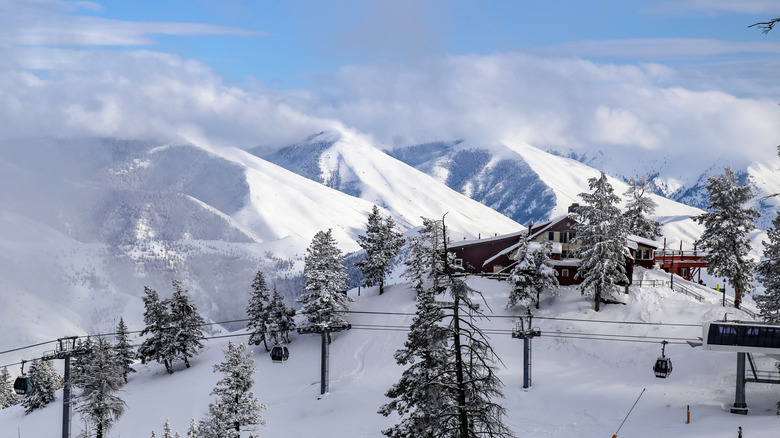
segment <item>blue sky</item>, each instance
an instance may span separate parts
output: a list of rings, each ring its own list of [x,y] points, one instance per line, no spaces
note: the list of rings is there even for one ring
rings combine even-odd
[[[777,38],[746,27],[751,24],[780,14],[779,2],[675,1],[576,1],[572,0],[532,1],[320,1],[195,1],[106,1],[93,8],[77,9],[74,14],[135,23],[201,23],[225,27],[225,32],[208,35],[165,35],[151,32],[144,47],[197,60],[212,67],[231,83],[253,78],[271,86],[286,88],[317,86],[317,77],[333,73],[345,65],[360,65],[383,61],[403,64],[420,62],[428,57],[473,54],[489,55],[498,52],[524,52],[582,57],[615,62],[683,62],[722,61],[737,57],[760,55],[760,51],[747,45],[741,50],[701,57],[695,51],[682,54],[644,51],[598,50],[599,44],[620,41],[627,43],[640,39],[702,39],[750,43],[778,42]],[[230,35],[229,29],[240,31]]]
[[[241,147],[281,147],[325,129],[349,129],[366,135],[382,147],[464,138],[480,141],[523,141],[545,149],[582,152],[629,148],[652,154],[686,156],[703,151],[730,159],[771,157],[780,139],[780,29],[766,34],[747,25],[780,16],[778,0],[496,1],[439,0],[337,1],[136,0],[131,1],[0,0],[0,140],[40,136],[104,136],[190,142]]]

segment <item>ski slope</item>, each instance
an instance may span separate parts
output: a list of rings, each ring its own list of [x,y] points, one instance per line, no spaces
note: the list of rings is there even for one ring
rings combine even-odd
[[[592,302],[572,287],[560,287],[558,300],[546,294],[533,322],[543,334],[533,340],[532,388],[522,390],[522,341],[510,336],[518,311],[504,310],[509,285],[485,278],[469,278],[469,285],[483,292],[494,318],[479,324],[496,332],[490,338],[503,364],[500,368],[508,414],[506,421],[518,437],[607,437],[613,435],[643,389],[647,389],[619,433],[619,437],[733,437],[740,425],[746,437],[776,436],[778,420],[774,410],[780,394],[772,385],[752,384],[747,385],[748,416],[728,413],[734,399],[735,355],[692,348],[680,342],[701,336],[700,321],[722,318],[725,310],[733,318],[745,317],[738,310],[722,308],[717,301],[701,303],[665,288],[632,288],[623,305],[606,305],[598,314],[592,310]],[[259,428],[260,437],[381,437],[381,431],[398,420],[375,413],[387,400],[383,394],[399,377],[403,369],[396,365],[392,354],[403,345],[411,316],[386,313],[414,313],[414,298],[407,285],[394,280],[381,297],[375,288],[351,291],[353,311],[385,314],[352,313],[349,318],[354,328],[334,335],[330,351],[330,393],[320,398],[320,338],[316,335],[296,335],[290,345],[291,357],[286,364],[273,364],[262,347],[252,347],[257,365],[254,392],[268,407],[262,414],[268,425]],[[211,391],[220,375],[212,373],[212,365],[222,361],[227,338],[208,341],[204,352],[193,360],[190,370],[178,364],[174,375],[167,375],[162,364],[138,365],[122,395],[128,408],[109,436],[115,437],[149,437],[153,429],[159,437],[168,418],[174,430],[185,436],[190,418],[200,419],[206,412]],[[27,416],[19,406],[0,411],[0,438],[60,436],[61,392],[56,403]],[[671,341],[666,350],[675,368],[667,380],[653,377],[652,367],[664,339]],[[668,274],[638,269],[638,275],[646,279],[666,279]],[[761,369],[773,368],[773,359],[756,357]],[[76,436],[83,423],[74,415],[72,436]],[[243,332],[235,332],[234,343],[247,340]],[[634,335],[637,342],[616,341],[617,334],[622,340]],[[686,424],[686,406],[690,406],[691,424]]]

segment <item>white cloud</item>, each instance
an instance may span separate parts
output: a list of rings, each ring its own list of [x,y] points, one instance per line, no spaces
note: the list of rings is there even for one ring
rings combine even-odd
[[[197,23],[160,22],[137,22],[106,19],[98,17],[68,14],[67,12],[77,9],[97,10],[100,6],[91,2],[30,2],[10,0],[5,0],[0,3],[0,47],[27,46],[141,46],[153,44],[152,35],[172,35],[181,36],[214,35],[255,36],[265,33],[221,26]]]
[[[600,58],[642,60],[669,60],[680,59],[685,60],[709,58],[734,54],[780,54],[780,42],[760,41],[747,42],[727,41],[712,39],[674,38],[643,38],[641,39],[607,40],[599,41],[585,41],[535,48],[534,53],[547,55],[562,56],[574,56],[592,58]]]
[[[384,65],[343,68],[329,85],[339,91],[329,95],[310,95],[311,100],[300,104],[319,116],[341,120],[390,144],[430,141],[463,137],[482,139],[516,139],[543,147],[588,150],[628,147],[692,159],[698,155],[736,157],[743,159],[771,156],[780,137],[779,110],[775,98],[736,95],[716,88],[721,83],[708,72],[689,67],[678,69],[651,64],[641,66],[605,64],[571,58],[548,58],[519,54],[498,54],[485,56],[463,56],[440,59],[414,68],[395,68]]]

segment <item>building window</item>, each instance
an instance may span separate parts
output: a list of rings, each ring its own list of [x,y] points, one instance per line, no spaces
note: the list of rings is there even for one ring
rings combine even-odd
[[[562,250],[561,255],[561,259],[565,259],[569,257],[569,251],[567,250]]]
[[[646,249],[647,250],[643,250],[643,259],[648,260],[652,259],[651,258],[651,254],[650,250]]]
[[[455,266],[462,267],[463,265],[463,259],[459,258],[455,258],[454,261]]]
[[[569,269],[567,269],[565,268],[561,270],[561,276],[564,277],[569,277]]]
[[[566,232],[561,232],[560,235],[559,239],[560,243],[568,243],[568,233]]]
[[[555,232],[553,231],[549,231],[548,234],[548,240],[550,241],[554,241],[555,236]]]

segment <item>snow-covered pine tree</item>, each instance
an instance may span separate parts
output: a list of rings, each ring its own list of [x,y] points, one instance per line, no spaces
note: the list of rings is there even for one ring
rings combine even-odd
[[[454,303],[451,309],[451,315],[445,315],[448,332],[451,342],[447,357],[452,359],[447,368],[450,372],[450,381],[449,402],[439,415],[443,421],[441,429],[445,432],[444,437],[470,438],[477,437],[504,438],[514,437],[513,433],[504,423],[503,418],[506,414],[506,409],[495,401],[504,397],[502,391],[503,384],[498,377],[496,362],[499,358],[476,322],[487,317],[470,295],[479,295],[485,305],[487,304],[481,294],[467,286],[464,280],[455,278],[450,275],[447,279],[447,290]]]
[[[0,372],[0,409],[4,409],[18,404],[18,397],[13,388],[10,372],[8,371],[7,367],[3,367],[2,372]]]
[[[627,199],[626,209],[624,216],[628,233],[651,240],[654,240],[661,235],[661,223],[649,218],[654,212],[657,206],[656,202],[651,199],[647,192],[649,191],[649,184],[647,175],[643,175],[637,179],[633,177],[630,180],[629,186],[624,195]]]
[[[366,257],[355,263],[365,277],[363,286],[370,287],[378,284],[380,296],[384,291],[384,280],[390,270],[392,258],[398,254],[404,243],[403,235],[396,230],[395,222],[391,216],[383,218],[375,204],[370,215],[369,213],[365,236],[358,236],[358,243],[366,252]]]
[[[444,262],[443,269],[437,273],[441,278],[432,286],[424,287],[420,281],[412,284],[418,291],[418,313],[404,349],[398,351],[396,358],[401,363],[405,360],[412,365],[403,374],[401,380],[387,392],[393,401],[381,407],[379,412],[386,415],[395,410],[402,416],[402,421],[392,428],[385,430],[383,434],[396,438],[422,437],[427,438],[469,438],[480,437],[505,438],[514,436],[502,420],[506,410],[493,400],[503,397],[501,390],[502,385],[496,374],[495,353],[474,319],[485,317],[469,295],[479,293],[467,287],[464,281],[453,277],[448,263]],[[442,306],[433,301],[438,286],[444,288],[452,299],[453,304]],[[442,220],[440,226],[441,247],[446,254],[446,229]],[[416,363],[417,357],[428,361],[424,367]]]
[[[124,382],[127,383],[127,378],[128,374],[136,371],[131,366],[135,361],[137,357],[131,342],[130,341],[127,327],[122,317],[121,316],[118,325],[117,323],[116,332],[116,339],[115,350],[117,358],[120,364],[122,374]]]
[[[121,417],[125,410],[126,404],[117,394],[124,383],[122,371],[122,365],[118,359],[112,343],[102,336],[93,342],[89,360],[82,363],[83,371],[73,383],[82,389],[82,393],[77,397],[75,410],[80,413],[89,425],[96,438],[105,438],[115,422]]]
[[[171,341],[172,341],[176,352],[176,356],[184,361],[186,367],[190,368],[189,358],[197,355],[203,348],[201,341],[204,337],[202,327],[205,323],[204,319],[198,312],[195,305],[190,301],[187,291],[178,280],[173,280],[174,292],[170,300],[166,300],[169,304],[171,319],[170,333],[172,331]]]
[[[441,293],[442,289],[439,285],[439,277],[444,271],[445,256],[441,237],[442,233],[442,220],[423,218],[423,226],[418,231],[418,235],[409,239],[410,254],[405,264],[404,276],[411,281],[413,289],[419,292],[422,288],[433,287],[435,294]]]
[[[742,295],[753,290],[755,263],[749,256],[751,245],[749,233],[756,228],[754,220],[761,215],[756,209],[743,207],[753,196],[751,186],[739,184],[735,173],[728,166],[722,176],[708,178],[709,203],[707,212],[692,218],[705,226],[705,230],[699,241],[700,246],[708,252],[706,256],[708,274],[726,278],[733,289],[735,296],[734,301],[735,307],[739,308]]]
[[[176,356],[176,351],[172,340],[171,317],[167,303],[160,301],[158,293],[154,290],[145,286],[143,300],[145,308],[144,315],[145,328],[140,332],[141,336],[150,335],[150,337],[144,340],[138,349],[138,355],[143,363],[153,360],[164,364],[168,373],[173,373],[172,363]]]
[[[25,408],[25,413],[28,414],[37,409],[43,408],[48,404],[55,400],[55,391],[59,385],[57,381],[61,381],[61,377],[57,375],[50,360],[49,361],[33,360],[28,373],[33,382],[32,389],[22,400],[22,404]]]
[[[524,237],[520,237],[513,259],[515,263],[510,274],[509,281],[512,286],[510,291],[506,308],[510,309],[520,305],[529,307],[534,300],[535,291],[534,284],[534,278],[536,271],[534,255],[529,249],[528,240]]]
[[[217,384],[211,394],[217,397],[214,403],[210,403],[208,416],[202,420],[198,428],[201,438],[240,438],[242,431],[254,431],[256,425],[265,425],[266,421],[260,418],[260,413],[266,409],[265,405],[258,402],[257,398],[251,391],[254,381],[252,376],[256,370],[256,366],[251,354],[245,354],[246,348],[243,344],[236,345],[229,341],[227,350],[224,350],[225,360],[221,363],[214,366],[214,372],[222,372],[225,376]]]
[[[780,211],[777,217],[772,221],[773,227],[767,230],[768,240],[762,242],[764,249],[763,256],[763,260],[759,262],[756,270],[758,279],[766,289],[763,294],[755,297],[755,301],[760,310],[761,315],[765,321],[777,323],[780,322]]]
[[[200,437],[198,427],[198,425],[194,418],[190,418],[190,424],[187,433],[187,438],[198,438]]]
[[[259,270],[256,274],[252,284],[252,291],[249,302],[246,309],[246,313],[248,318],[247,329],[250,334],[248,342],[251,345],[258,345],[262,342],[266,350],[269,351],[267,339],[269,335],[269,330],[271,307],[268,290],[264,276]]]
[[[86,354],[84,355],[78,355],[71,358],[70,371],[70,377],[72,384],[77,387],[89,378],[89,370],[91,367],[91,362],[94,357],[92,354]],[[77,340],[76,345],[79,350],[86,351],[92,351],[95,347],[93,342],[91,336],[87,336],[85,340],[79,339]]]
[[[599,311],[603,296],[612,292],[617,285],[629,283],[626,273],[626,261],[629,254],[626,244],[627,232],[623,218],[617,206],[620,199],[602,171],[599,178],[589,178],[589,187],[593,192],[579,194],[586,205],[580,206],[577,211],[576,241],[581,243],[576,255],[582,261],[576,276],[584,279],[579,288],[584,295],[594,294],[594,311]]]
[[[393,385],[385,394],[393,401],[382,406],[378,411],[386,417],[395,411],[402,417],[401,421],[392,427],[382,431],[383,435],[393,438],[425,438],[437,436],[441,425],[439,415],[449,400],[446,393],[450,382],[449,375],[441,372],[449,365],[448,333],[442,322],[444,315],[442,308],[435,302],[434,289],[422,287],[418,282],[416,300],[416,314],[412,322],[408,336],[403,348],[394,353],[398,365],[407,366],[398,382]]]
[[[285,303],[284,299],[276,287],[274,285],[270,306],[270,316],[268,328],[269,334],[275,345],[284,342],[290,343],[289,334],[291,331],[295,330],[296,326],[294,319],[296,313],[295,309]]]
[[[550,290],[555,298],[558,293],[559,282],[557,276],[557,271],[554,269],[551,257],[552,249],[552,241],[545,241],[539,245],[538,249],[533,252],[535,272],[533,279],[533,287],[536,293],[535,302],[535,306],[538,310],[540,303],[540,299],[541,293],[545,290]]]
[[[321,231],[316,234],[307,250],[304,267],[304,293],[298,300],[302,305],[300,312],[309,324],[329,323],[346,324],[346,314],[348,310],[348,298],[346,294],[346,274],[341,252],[336,245],[336,241],[332,236],[332,229],[327,231]]]
[[[166,419],[166,420],[163,427],[163,433],[162,438],[173,438],[173,432],[171,428],[169,419]]]

